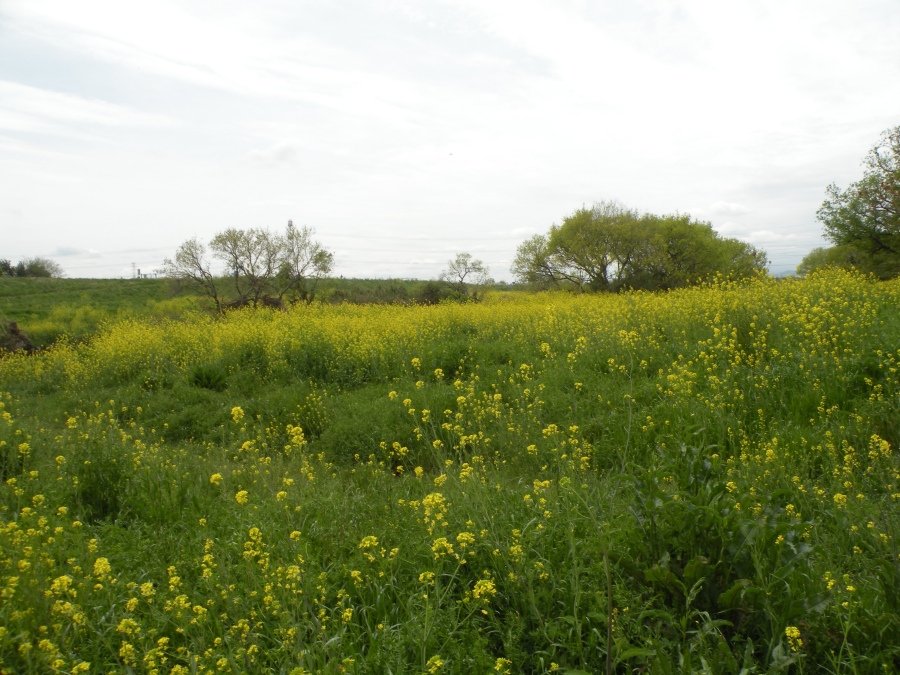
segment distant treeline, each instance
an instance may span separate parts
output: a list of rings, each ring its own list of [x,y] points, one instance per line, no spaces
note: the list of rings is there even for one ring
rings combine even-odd
[[[8,259],[0,259],[0,276],[29,277],[59,277],[63,276],[63,269],[59,264],[46,258],[38,257],[34,257],[21,260],[14,264]]]
[[[465,290],[461,290],[457,284],[444,280],[391,279],[369,279],[334,277],[326,277],[319,280],[315,300],[327,304],[367,304],[432,305],[444,302],[468,302],[472,299]],[[505,289],[516,288],[504,282],[491,283],[490,288]],[[169,280],[177,290],[183,284],[185,289],[195,287],[180,280]],[[224,287],[230,279],[224,276],[221,280]]]

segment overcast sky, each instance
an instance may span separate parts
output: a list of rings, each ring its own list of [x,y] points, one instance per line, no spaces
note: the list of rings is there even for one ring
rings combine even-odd
[[[900,122],[900,4],[897,0],[527,1],[153,0],[0,0],[0,257],[14,260],[35,255],[52,257],[71,277],[131,276],[133,264],[150,272],[188,238],[207,239],[227,227],[309,225],[336,256],[336,273],[348,276],[433,278],[456,252],[467,251],[486,262],[494,278],[507,279],[517,245],[585,204],[612,199],[644,212],[689,214],[768,251],[774,273],[791,270],[810,249],[823,244],[815,214],[831,181],[843,186],[861,176],[861,160],[883,130]]]

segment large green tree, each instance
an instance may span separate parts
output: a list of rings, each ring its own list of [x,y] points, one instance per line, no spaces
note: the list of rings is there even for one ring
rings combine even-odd
[[[542,287],[556,286],[573,287],[583,290],[664,289],[684,286],[717,273],[746,276],[767,268],[767,259],[763,252],[744,242],[720,237],[709,223],[699,222],[683,214],[659,216],[628,209],[614,202],[601,202],[590,208],[581,208],[550,229],[548,235],[536,235],[519,246],[511,270],[520,282]]]
[[[827,197],[816,214],[824,227],[824,235],[843,252],[853,251],[855,255],[849,257],[854,265],[881,278],[890,278],[900,275],[900,125],[884,131],[878,143],[869,151],[863,163],[863,177],[843,190],[832,184],[827,187]],[[814,259],[800,264],[805,268],[814,267],[816,262],[824,257],[818,252]],[[849,258],[836,252],[832,257],[846,260]]]

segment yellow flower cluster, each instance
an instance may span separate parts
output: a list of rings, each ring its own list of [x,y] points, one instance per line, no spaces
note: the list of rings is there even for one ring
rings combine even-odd
[[[417,673],[464,670],[451,641],[424,639],[463,616],[466,634],[504,635],[503,616],[525,617],[574,605],[565,589],[593,573],[599,599],[610,582],[615,603],[662,595],[607,580],[597,541],[609,531],[687,512],[711,514],[723,533],[749,523],[760,531],[753,563],[782,565],[800,555],[825,610],[811,617],[772,620],[774,636],[799,660],[817,646],[806,620],[841,626],[875,594],[870,562],[893,559],[896,531],[889,509],[900,497],[892,418],[900,385],[900,351],[894,343],[864,352],[900,298],[900,284],[881,284],[835,270],[808,279],[711,285],[664,294],[505,296],[479,304],[433,307],[306,306],[275,314],[242,312],[219,319],[196,316],[177,321],[116,323],[85,344],[63,345],[42,355],[0,358],[0,387],[34,392],[64,391],[67,406],[85,391],[126,383],[157,416],[170,384],[177,393],[197,364],[214,363],[253,382],[286,383],[283,391],[258,395],[291,411],[271,414],[248,394],[242,406],[210,394],[218,426],[188,440],[128,402],[98,401],[39,420],[22,421],[25,399],[0,393],[0,672],[88,672],[90,668],[156,673],[365,671],[359,655],[380,649],[414,653]],[[590,627],[624,643],[642,628],[618,606]],[[579,663],[574,651],[520,666],[536,672]],[[409,616],[419,621],[423,639],[414,649],[400,649]],[[513,662],[492,652],[479,671],[513,672]],[[645,502],[606,512],[614,494],[627,504],[633,484]],[[847,410],[840,397],[854,391],[866,405]],[[616,480],[638,464],[646,470],[637,481]],[[774,606],[779,594],[759,595]],[[701,496],[715,508],[696,508]],[[358,409],[373,419],[353,419]]]

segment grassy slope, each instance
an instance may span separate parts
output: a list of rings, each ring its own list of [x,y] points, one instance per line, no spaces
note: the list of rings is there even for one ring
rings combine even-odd
[[[38,346],[46,346],[64,335],[76,340],[83,339],[96,332],[103,322],[130,316],[175,316],[201,304],[195,293],[189,289],[178,289],[169,280],[159,279],[136,280],[21,278],[0,277],[0,321],[16,321],[20,327]]]

